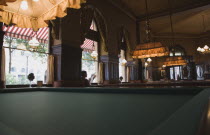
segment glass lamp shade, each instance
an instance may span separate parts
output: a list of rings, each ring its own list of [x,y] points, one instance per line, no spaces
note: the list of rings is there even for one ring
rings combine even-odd
[[[23,0],[20,5],[21,9],[26,10],[28,9],[28,2],[25,0]]]
[[[91,57],[94,59],[96,59],[98,55],[99,54],[95,51],[94,50],[91,54]]]
[[[37,37],[33,37],[32,40],[29,41],[29,46],[32,48],[37,48],[39,45],[39,41],[35,38]]]
[[[22,50],[26,50],[26,46],[22,43],[18,45],[17,48]]]
[[[153,59],[149,58],[148,57],[147,62],[152,62],[152,60]]]
[[[127,62],[124,58],[121,63],[123,65],[125,65]]]
[[[200,47],[198,47],[197,50],[198,51],[200,52],[202,48]]]
[[[204,48],[201,48],[200,52],[203,52],[201,53],[205,52],[205,49]]]
[[[167,66],[165,65],[161,66],[164,68]]]
[[[187,62],[183,57],[179,56],[174,56],[176,57],[170,57],[166,59],[166,62],[164,62],[164,65],[169,66],[177,66],[186,65],[187,63]]]
[[[169,51],[168,48],[163,45],[159,42],[148,42],[150,43],[141,44],[137,45],[134,51],[133,52],[132,57],[135,58],[141,59],[143,58],[158,57],[167,56],[169,55]]]
[[[204,48],[206,50],[210,49],[209,48],[208,45],[205,45]]]

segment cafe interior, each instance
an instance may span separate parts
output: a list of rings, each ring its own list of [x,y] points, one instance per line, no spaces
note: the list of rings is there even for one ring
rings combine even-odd
[[[86,79],[90,82],[90,86],[98,87],[121,86],[157,87],[174,86],[208,86],[210,77],[210,62],[209,58],[210,54],[209,28],[209,4],[207,1],[189,0],[184,1],[162,0],[155,1],[149,0],[134,1],[122,0],[107,0],[102,2],[98,0],[76,0],[63,2],[62,0],[48,0],[44,1],[34,0],[30,1],[24,0],[3,0],[1,3],[0,21],[1,21],[1,68],[1,87],[6,87],[10,88],[15,87],[33,86],[62,87],[83,87],[84,85],[81,79],[81,71],[87,71]],[[33,73],[35,79],[31,81],[27,78],[30,73]]]
[[[0,135],[118,135],[210,135],[210,130],[210,54],[210,0],[204,0],[0,0]]]

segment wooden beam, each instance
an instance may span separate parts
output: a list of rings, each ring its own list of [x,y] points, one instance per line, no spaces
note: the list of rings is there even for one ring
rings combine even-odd
[[[187,6],[180,7],[178,8],[174,8],[173,11],[174,14],[177,13],[186,11],[192,9],[197,8],[201,8],[201,6],[204,10],[205,9],[209,8],[210,4],[210,1],[208,0],[201,2],[187,5]],[[170,13],[169,9],[164,9],[166,10],[163,10],[159,12],[151,13],[148,15],[149,17],[149,19],[151,19],[160,17],[170,15]],[[141,16],[137,17],[137,19],[139,22],[144,21],[145,21],[147,16],[146,15]]]

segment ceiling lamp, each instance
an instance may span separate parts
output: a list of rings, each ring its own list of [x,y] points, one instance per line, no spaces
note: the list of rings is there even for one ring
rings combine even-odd
[[[94,40],[93,43],[92,50],[93,50],[91,54],[91,57],[95,60],[98,56],[97,50],[96,52],[95,49]]]
[[[26,0],[22,0],[21,4],[20,5],[21,9],[26,10],[28,9],[28,2]]]
[[[33,0],[34,2],[38,2],[40,0]]]
[[[162,65],[163,68],[167,67],[165,66],[167,65]]]
[[[153,59],[149,58],[148,57],[147,62],[151,63],[149,62],[152,62],[152,60]]]
[[[123,59],[121,63],[123,65],[121,66],[125,66],[127,62],[126,59]]]
[[[150,23],[148,15],[148,7],[147,0],[145,0],[146,10],[146,18],[147,16],[146,23],[146,43],[137,45],[133,53],[132,57],[135,58],[141,59],[143,58],[158,57],[167,56],[169,55],[169,51],[167,47],[163,46],[160,42],[151,42],[151,32]]]
[[[210,49],[208,45],[205,45],[203,48],[199,47],[197,49],[198,52],[204,54],[210,53]]]
[[[96,51],[94,51],[91,53],[91,57],[95,60],[97,58],[98,54]]]
[[[17,49],[26,50],[26,46],[22,43],[18,45],[17,44]]]
[[[145,58],[158,57],[167,56],[169,55],[169,51],[167,47],[163,46],[160,42],[149,42],[151,43],[147,43],[141,44],[136,46],[136,48],[133,53],[133,56],[131,57],[140,59]]]
[[[199,46],[197,49],[198,52],[204,54],[210,53],[210,49],[208,45],[206,45],[202,48]],[[206,16],[202,15],[203,23],[203,27],[204,33],[206,31],[205,24],[205,18],[204,17]]]
[[[187,62],[183,57],[177,56],[175,57],[170,57],[166,59],[166,62],[164,62],[164,67],[165,67],[168,66],[166,67],[171,66],[177,66],[186,65],[187,63]]]
[[[39,42],[36,37],[33,37],[32,40],[29,41],[29,46],[34,49],[35,49],[39,46]]]
[[[186,65],[187,63],[187,61],[181,56],[171,56],[165,59],[167,60],[164,62],[164,67],[169,66],[177,66]],[[175,46],[174,43],[175,45],[174,34],[173,23],[172,18],[172,14],[173,14],[171,5],[170,0],[168,0],[168,2],[170,9],[170,19],[171,29],[172,39],[172,43],[171,47],[173,48]]]

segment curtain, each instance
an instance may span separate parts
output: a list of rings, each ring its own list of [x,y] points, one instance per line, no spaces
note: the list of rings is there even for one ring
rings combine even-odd
[[[88,32],[90,28],[91,24],[93,20],[94,14],[94,10],[92,8],[88,7],[83,7],[85,8],[82,8],[81,18],[81,22],[83,35],[83,42],[85,40],[85,36]]]
[[[103,48],[103,50],[107,52],[107,48],[106,44],[107,40],[106,42],[107,38],[107,29],[104,18],[103,17],[97,9],[95,9],[94,16],[96,20],[97,27],[99,31],[101,40],[101,45]]]
[[[48,67],[47,72],[47,84],[53,84],[54,80],[54,56],[52,55],[48,55],[48,65],[47,69]]]
[[[1,68],[1,81],[5,82],[6,81],[6,77],[5,64],[5,49],[6,48],[2,47],[2,55]]]
[[[101,61],[99,64],[99,69],[98,76],[99,74],[98,81],[99,83],[103,83],[104,79],[103,81],[103,63]]]

